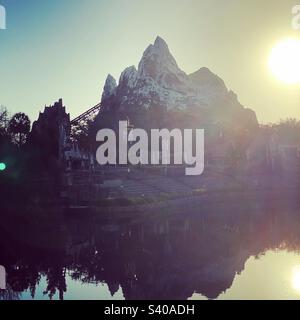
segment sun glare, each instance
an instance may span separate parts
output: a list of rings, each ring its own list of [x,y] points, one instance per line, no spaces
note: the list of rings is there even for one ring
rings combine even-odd
[[[278,43],[273,49],[270,56],[269,63],[270,68],[274,75],[279,79],[284,82],[289,84],[293,84],[300,83],[300,40],[296,39],[287,39]]]
[[[292,274],[292,285],[294,289],[300,293],[300,266],[298,266],[294,268]]]

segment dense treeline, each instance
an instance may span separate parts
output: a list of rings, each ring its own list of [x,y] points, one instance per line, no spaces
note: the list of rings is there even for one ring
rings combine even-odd
[[[0,109],[0,162],[2,165],[2,170],[0,173],[1,184],[0,182],[1,202],[2,205],[13,201],[13,203],[17,202],[22,203],[26,196],[26,189],[24,188],[25,182],[26,163],[24,149],[27,137],[30,131],[30,121],[28,116],[23,113],[18,113],[10,117],[6,108],[2,107]]]
[[[24,113],[20,112],[10,116],[6,108],[1,106],[0,111],[0,165],[0,182],[1,208],[9,208],[17,206],[19,207],[37,200],[37,196],[39,199],[47,197],[48,190],[43,189],[40,181],[41,177],[48,170],[40,170],[42,167],[39,160],[39,150],[29,143],[31,122],[28,116]],[[56,187],[49,182],[49,188],[55,191]],[[4,215],[4,210],[2,210]]]

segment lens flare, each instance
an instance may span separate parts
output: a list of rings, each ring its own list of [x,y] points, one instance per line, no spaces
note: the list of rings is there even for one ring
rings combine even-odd
[[[288,84],[293,84],[300,83],[300,39],[287,39],[278,43],[273,49],[270,56],[269,62],[269,66],[273,74],[280,80]]]
[[[292,285],[294,289],[300,293],[300,266],[296,266],[293,270],[292,275]]]
[[[4,163],[0,163],[0,171],[4,171],[6,168],[6,164]]]

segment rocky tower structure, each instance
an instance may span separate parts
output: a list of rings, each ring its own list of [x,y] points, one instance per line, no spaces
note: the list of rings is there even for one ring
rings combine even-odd
[[[32,131],[30,135],[30,143],[39,148],[40,148],[39,152],[45,153],[59,161],[64,160],[64,156],[69,140],[71,127],[70,120],[70,114],[67,114],[65,106],[63,106],[63,102],[61,98],[58,102],[55,102],[53,106],[46,106],[43,112],[40,113],[38,119],[33,124]],[[42,152],[43,149],[46,152]]]

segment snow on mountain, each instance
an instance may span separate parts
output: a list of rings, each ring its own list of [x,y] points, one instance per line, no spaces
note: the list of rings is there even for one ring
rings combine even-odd
[[[184,91],[188,89],[188,77],[184,72],[180,70],[174,58],[171,54],[167,45],[165,41],[158,36],[154,44],[149,46],[144,53],[142,58],[139,64],[138,73],[138,78],[143,79],[150,78],[154,80],[157,84],[166,89],[172,89],[176,91],[180,90]]]
[[[213,101],[219,97],[223,97],[228,95],[228,90],[223,80],[213,73],[207,68],[204,67],[193,73],[188,76],[193,86],[196,91],[196,94],[198,98],[203,100],[208,104]]]
[[[102,97],[102,101],[103,101],[111,97],[115,92],[117,87],[117,83],[115,79],[109,74],[106,80],[103,91]]]
[[[207,68],[202,68],[194,73],[188,75],[179,68],[176,61],[170,52],[167,43],[158,36],[154,43],[148,46],[144,53],[137,69],[133,66],[125,69],[121,75],[117,86],[113,78],[109,76],[105,84],[102,102],[104,110],[115,109],[113,110],[128,111],[138,110],[141,108],[147,109],[158,105],[169,110],[186,110],[189,108],[203,108],[208,109],[219,104],[221,109],[227,105],[234,109],[244,109],[242,105],[238,102],[237,96],[228,90],[223,80],[213,73]]]

